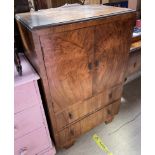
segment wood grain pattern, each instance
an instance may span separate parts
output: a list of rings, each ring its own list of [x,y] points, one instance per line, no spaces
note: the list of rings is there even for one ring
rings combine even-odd
[[[58,144],[57,147],[59,144],[59,147],[68,147],[66,146],[73,144],[76,139],[76,138],[90,130],[99,124],[112,119],[114,115],[118,113],[118,109],[120,105],[120,100],[119,100],[111,104],[104,108],[88,116],[66,128],[57,134],[56,135],[56,144]]]
[[[111,103],[119,99],[121,99],[120,98],[122,94],[123,86],[121,85],[119,86],[117,86],[110,89],[105,90],[97,95],[87,100],[79,102],[78,103],[73,105],[61,112],[56,113],[56,119],[57,127],[57,131],[59,131],[73,123],[76,122],[81,119],[92,113],[93,113],[102,108],[103,108],[110,103]]]
[[[25,53],[41,77],[41,87],[43,91],[42,95],[45,100],[49,118],[51,127],[51,135],[54,137],[57,147],[68,147],[73,144],[76,138],[102,122],[110,122],[118,112],[120,103],[115,100],[120,100],[122,91],[122,86],[125,76],[125,70],[127,66],[133,28],[135,21],[135,12],[130,10],[104,6],[96,5],[94,6],[78,7],[70,9],[75,11],[73,15],[67,14],[67,8],[61,8],[65,14],[61,15],[57,12],[51,19],[50,17],[54,11],[49,11],[49,10],[38,13],[38,22],[36,26],[39,29],[31,29],[31,22],[26,24],[22,22],[33,16],[35,20],[34,14],[28,14],[16,16],[22,37],[25,42]],[[39,24],[40,18],[44,13],[50,15],[46,18],[45,16]],[[57,21],[55,27],[53,24],[54,17]],[[40,28],[40,24],[45,24],[45,27]],[[52,26],[48,27],[49,25],[44,21],[48,21]],[[68,23],[64,23],[62,19],[68,21]],[[85,14],[79,14],[80,10]],[[86,20],[82,20],[84,16]]]
[[[112,15],[120,15],[118,14],[133,12],[131,9],[115,7],[100,5],[79,5],[81,6],[62,7],[57,8],[53,8],[32,13],[24,13],[18,14],[16,15],[16,19],[20,20],[23,23],[29,28],[31,29],[35,29],[43,27],[53,26],[76,22],[86,21],[91,19],[95,19]]]
[[[134,12],[130,12],[126,14],[126,13],[119,14],[114,16],[111,17],[113,18],[109,18],[110,16],[108,15],[104,17],[100,17],[95,19],[84,21],[78,22],[74,22],[62,25],[46,27],[38,29],[35,31],[39,36],[48,35],[50,34],[64,32],[74,30],[80,29],[88,27],[93,27],[99,25],[101,25],[112,22],[115,22],[119,20],[133,20],[133,16]],[[133,25],[135,24],[134,22]]]
[[[133,23],[131,20],[119,20],[114,23],[113,22],[104,24],[105,25],[100,25],[95,27],[95,49],[94,54],[95,71],[93,75],[93,94],[97,93],[101,91],[106,88],[111,87],[117,84],[121,84],[124,78],[124,74],[127,66],[129,49],[130,49],[131,39],[132,30],[129,28],[132,27]]]
[[[91,65],[93,50],[93,28],[86,28],[82,29],[68,32],[45,36],[41,38],[41,44],[43,48],[45,64],[49,81],[50,89],[52,96],[53,104],[55,112],[56,111],[67,107],[82,100],[92,97],[92,80]]]

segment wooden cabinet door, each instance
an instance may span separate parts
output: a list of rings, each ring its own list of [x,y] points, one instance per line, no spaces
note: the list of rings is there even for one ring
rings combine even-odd
[[[93,28],[85,28],[76,30],[64,32],[43,36],[40,38],[43,51],[44,58],[50,89],[53,102],[54,111],[57,112],[64,109],[73,104],[88,98],[92,96],[92,67],[91,65],[93,53],[93,44],[94,40]]]
[[[94,94],[102,91],[106,88],[109,88],[115,85],[122,83],[124,79],[124,72],[126,68],[130,46],[131,38],[132,34],[133,20],[129,20],[129,19],[121,21],[121,19],[115,21],[111,20],[111,22],[106,23],[102,25],[99,25],[95,27],[95,35],[94,37],[95,41],[94,58],[94,62],[95,68],[93,76],[93,92]]]

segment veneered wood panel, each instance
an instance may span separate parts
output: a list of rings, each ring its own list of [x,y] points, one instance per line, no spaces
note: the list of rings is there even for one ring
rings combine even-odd
[[[132,28],[134,25],[135,14],[132,10],[121,8],[94,5],[92,6],[72,7],[72,9],[62,8],[41,11],[30,14],[21,14],[15,17],[22,23],[18,24],[25,29],[26,33],[22,34],[28,48],[26,54],[33,65],[40,75],[49,113],[50,121],[53,127],[52,131],[56,142],[57,147],[69,146],[73,143],[78,135],[82,134],[81,130],[85,132],[102,122],[112,120],[114,114],[118,113],[119,104],[112,106],[112,111],[106,110],[101,110],[103,105],[104,108],[112,102],[116,94],[110,93],[111,87],[123,83],[124,71],[128,54],[130,47],[130,42],[131,36],[128,34],[132,32]],[[101,95],[102,93],[108,91],[109,95]],[[56,125],[61,123],[63,124],[60,128]],[[83,121],[83,128],[81,128],[81,122]],[[75,127],[75,132],[70,129]],[[126,26],[131,28],[130,32],[128,27],[126,31]],[[91,102],[85,102],[92,98]],[[88,119],[89,115],[92,119]],[[98,114],[93,115],[94,112]]]
[[[93,28],[84,28],[86,29],[81,29],[73,31],[64,32],[46,36],[40,38],[43,49],[45,64],[48,77],[53,104],[54,111],[58,111],[63,109],[75,103],[83,100],[88,98],[92,96],[92,77],[91,66],[93,50]]]
[[[133,25],[134,21],[130,19],[122,20],[118,20],[114,22],[112,22],[106,23],[102,25],[99,25],[95,27],[95,53],[94,63],[95,65],[95,70],[93,74],[93,94],[100,92],[106,88],[109,88],[115,85],[120,84],[123,82],[124,78],[124,74],[127,66],[128,58],[131,42],[131,38],[133,27]]]
[[[95,96],[90,98],[90,99],[83,101],[74,105],[73,105],[62,112],[56,113],[55,116],[56,114],[57,131],[59,131],[63,129],[65,127],[76,121],[77,121],[82,118],[98,110],[115,101],[119,99],[121,99],[120,98],[122,94],[123,86],[121,85],[119,86],[117,86],[110,89],[105,90],[101,93]]]
[[[107,121],[111,120],[115,114],[117,114],[119,108],[120,102],[120,100],[116,100],[118,101],[114,102],[111,104],[102,109],[101,109],[77,122],[68,127],[61,131],[57,134],[56,135],[56,145],[60,147],[67,147],[67,146],[72,144],[75,140],[77,138],[81,135],[95,127],[99,124],[104,122]]]

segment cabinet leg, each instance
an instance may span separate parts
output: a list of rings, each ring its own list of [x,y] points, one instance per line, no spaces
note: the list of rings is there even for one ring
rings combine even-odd
[[[113,121],[114,117],[113,117],[109,118],[109,119],[105,121],[105,124],[109,124],[110,123]]]
[[[65,144],[63,148],[67,149],[74,145],[75,141],[70,141],[72,142],[67,142],[69,143]]]

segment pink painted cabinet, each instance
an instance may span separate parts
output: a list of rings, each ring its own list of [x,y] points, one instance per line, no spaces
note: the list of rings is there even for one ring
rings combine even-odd
[[[15,68],[15,75],[14,73],[15,78],[14,97],[14,138],[15,136],[14,145],[14,154],[17,155],[54,155],[55,153],[55,149],[52,142],[50,137],[48,128],[44,111],[41,99],[37,81],[39,77],[33,69],[32,67],[27,60],[23,55],[20,55],[22,67],[23,69],[23,76],[19,77]]]

